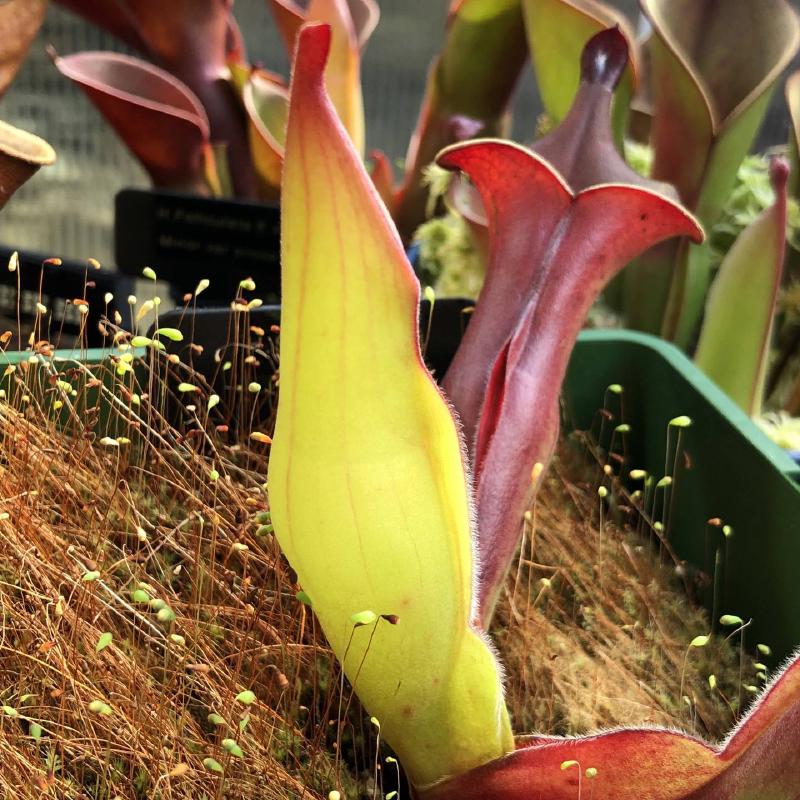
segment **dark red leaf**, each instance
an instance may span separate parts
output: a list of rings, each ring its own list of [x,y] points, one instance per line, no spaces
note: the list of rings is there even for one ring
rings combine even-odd
[[[800,659],[796,659],[770,687],[722,747],[715,747],[682,733],[653,729],[626,729],[571,739],[539,736],[523,744],[518,751],[419,794],[423,800],[575,800],[579,797],[595,800],[799,800],[800,789]],[[587,776],[586,770],[596,770],[594,777]]]
[[[542,145],[556,166],[530,150],[505,142],[487,140],[453,146],[439,156],[440,165],[468,173],[480,194],[488,223],[490,255],[486,281],[465,337],[445,378],[443,386],[462,419],[468,447],[473,456],[478,519],[480,567],[480,611],[484,624],[490,618],[496,594],[517,546],[523,513],[533,493],[529,478],[535,462],[548,462],[558,431],[558,396],[572,345],[591,305],[613,275],[638,254],[664,239],[679,235],[703,238],[695,220],[655,185],[631,173],[617,153],[611,138],[610,109],[613,88],[621,72],[627,47],[621,33],[612,29],[595,36],[587,46],[583,59],[584,77],[575,104],[564,122]]]

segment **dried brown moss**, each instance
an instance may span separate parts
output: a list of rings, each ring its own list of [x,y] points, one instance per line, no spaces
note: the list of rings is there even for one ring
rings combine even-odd
[[[191,395],[200,412],[185,414],[179,430],[167,421],[161,392],[165,370],[136,387],[131,373],[35,358],[6,377],[6,398],[0,402],[0,610],[0,797],[236,798],[258,800],[324,796],[336,787],[348,798],[373,796],[376,736],[346,685],[340,702],[341,675],[309,612],[294,596],[297,588],[266,522],[265,448],[248,443],[249,410],[226,430],[221,406],[205,417],[206,392]],[[509,579],[494,632],[508,670],[508,699],[517,731],[571,734],[619,724],[664,724],[719,738],[735,719],[742,684],[756,683],[749,659],[741,676],[736,641],[687,650],[691,638],[710,629],[704,613],[690,606],[670,564],[661,562],[647,539],[598,521],[597,470],[586,472],[586,453],[562,449],[527,527],[520,560]],[[204,382],[184,367],[172,364],[172,381]],[[254,363],[235,366],[245,399]],[[226,739],[235,739],[243,755],[232,753]],[[257,343],[259,351],[273,351],[269,341]],[[192,404],[173,395],[172,407]]]
[[[249,453],[210,423],[206,438],[179,434],[144,397],[137,404],[117,385],[118,397],[127,397],[113,422],[91,410],[109,402],[109,390],[99,387],[101,401],[87,401],[92,380],[83,369],[44,360],[39,364],[24,363],[7,382],[7,398],[0,402],[0,610],[0,798],[239,798],[250,800],[323,797],[337,785],[355,798],[353,774],[372,774],[374,739],[360,730],[360,711],[339,726],[328,725],[338,707],[338,667],[315,628],[311,613],[295,597],[296,585],[263,516],[266,511],[264,451]],[[348,747],[347,764],[338,764],[331,743],[338,737]],[[92,369],[92,376],[130,384],[129,373],[120,378],[106,368]]]
[[[758,684],[752,658],[746,655],[741,662],[737,636],[727,641],[716,635],[703,647],[688,647],[694,637],[707,634],[711,628],[707,613],[689,602],[674,563],[658,551],[658,537],[621,528],[604,518],[601,526],[598,488],[604,475],[599,468],[587,468],[589,453],[564,444],[542,488],[532,517],[526,526],[520,557],[508,580],[494,632],[508,671],[508,701],[517,730],[569,736],[618,725],[660,725],[686,730],[714,741],[723,738],[736,720],[740,699],[745,705],[752,694],[746,687]]]

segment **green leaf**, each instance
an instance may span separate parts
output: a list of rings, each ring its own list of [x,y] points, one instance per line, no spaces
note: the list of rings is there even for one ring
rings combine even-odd
[[[277,198],[279,193],[283,156],[286,119],[288,107],[288,95],[284,86],[268,73],[254,70],[244,86],[242,98],[248,121],[248,131],[255,171],[259,185],[259,194],[262,199]]]
[[[695,210],[705,226],[713,225],[732,187],[737,171],[763,115],[770,90],[796,51],[800,40],[800,26],[796,15],[786,0],[763,0],[756,9],[750,0],[728,0],[723,5],[709,0],[693,2],[668,0],[643,0],[642,7],[653,25],[652,56],[653,97],[655,106],[654,139],[655,152],[654,177],[675,183],[683,200]]]
[[[791,196],[798,197],[800,185],[800,71],[792,73],[785,83],[785,98],[790,121],[789,151],[791,162],[791,171],[788,189]]]
[[[99,653],[111,644],[113,637],[112,632],[105,632],[100,635],[95,646],[95,652]]]
[[[216,713],[212,712],[208,714],[207,719],[212,725],[218,726],[226,724],[226,720],[220,715]]]
[[[425,221],[429,192],[423,175],[442,148],[471,135],[499,136],[508,135],[508,107],[528,55],[520,0],[460,0],[451,4],[445,41],[442,50],[429,73],[422,109],[406,160],[406,174],[394,204],[393,215],[403,238],[409,240],[419,225]]]
[[[585,45],[590,38],[604,29],[618,25],[631,46],[635,41],[635,36],[626,18],[614,8],[597,0],[522,0],[532,61],[543,105],[551,121],[557,125],[567,116],[579,86],[581,55]],[[629,107],[636,81],[636,67],[633,63],[627,69],[616,91],[613,115],[616,144],[621,145],[627,122]]]
[[[361,52],[378,22],[379,8],[375,0],[358,0],[347,2],[335,2],[331,0],[319,0],[309,3],[299,4],[293,0],[271,0],[270,4],[288,53],[292,54],[295,50],[298,34],[303,23],[325,23],[331,28],[331,41],[330,56],[326,65],[326,82],[329,87],[330,98],[356,149],[363,155],[364,143],[364,117],[360,75]]]
[[[774,204],[763,212],[738,238],[724,259],[708,297],[705,316],[695,358],[697,365],[723,389],[750,416],[760,415],[765,377],[768,364],[776,304],[781,282],[786,240],[787,202],[786,190],[788,167],[784,160],[775,159],[771,171],[776,198]]]
[[[749,0],[726,0],[725,4],[710,0],[642,0],[642,7],[652,23],[654,33],[650,41],[650,66],[654,112],[652,138],[655,153],[652,177],[675,185],[683,202],[695,213],[707,229],[714,225],[735,182],[737,171],[751,144],[768,105],[771,89],[799,46],[800,28],[795,12],[785,0],[763,0],[756,6]],[[692,340],[701,316],[711,276],[711,256],[708,244],[698,247],[673,247],[654,258],[664,257],[674,265],[668,295],[661,291],[664,314],[662,334],[685,347]],[[660,292],[653,281],[641,287],[641,296]]]

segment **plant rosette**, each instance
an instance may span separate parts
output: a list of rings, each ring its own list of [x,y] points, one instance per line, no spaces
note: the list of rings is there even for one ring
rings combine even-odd
[[[532,736],[515,742],[503,696],[500,666],[483,630],[517,543],[519,523],[556,441],[560,387],[583,317],[607,279],[644,248],[675,235],[702,237],[696,222],[678,204],[647,183],[569,182],[549,161],[521,147],[490,139],[448,149],[438,158],[445,167],[467,171],[481,193],[489,221],[489,279],[495,274],[494,292],[483,292],[469,329],[476,358],[460,366],[477,371],[482,407],[469,409],[445,381],[445,388],[465,428],[466,455],[452,411],[422,362],[418,338],[419,289],[394,226],[327,97],[323,78],[331,34],[327,26],[306,26],[300,30],[293,69],[282,188],[282,280],[280,395],[268,477],[271,517],[275,533],[356,693],[378,721],[420,798],[564,798],[682,800],[706,798],[796,800],[800,745],[800,662],[794,662],[771,682],[753,709],[721,748],[666,729],[621,730],[571,740]],[[608,115],[612,93],[628,61],[623,38],[612,30],[593,38],[584,54],[580,104],[565,119],[564,142],[580,140],[579,117],[592,105]],[[520,297],[500,290],[515,275]],[[467,481],[467,457],[472,465],[472,487]]]

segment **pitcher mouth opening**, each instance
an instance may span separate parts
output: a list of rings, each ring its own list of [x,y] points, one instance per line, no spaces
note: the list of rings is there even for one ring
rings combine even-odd
[[[45,166],[54,163],[56,154],[52,146],[40,137],[17,128],[5,122],[0,121],[0,153],[27,163],[38,166]]]

